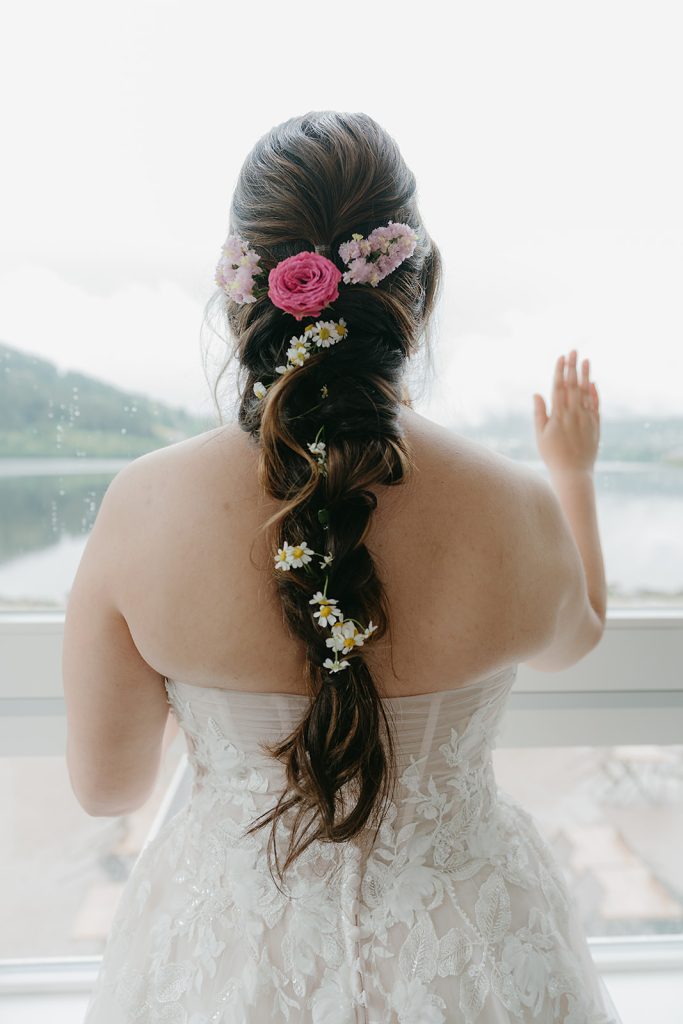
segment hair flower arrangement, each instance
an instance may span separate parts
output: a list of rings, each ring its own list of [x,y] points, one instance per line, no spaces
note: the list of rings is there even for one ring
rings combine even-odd
[[[339,246],[338,253],[347,268],[343,274],[331,260],[317,251],[305,251],[280,261],[268,273],[268,286],[255,284],[254,278],[264,272],[259,263],[261,258],[239,235],[229,235],[222,248],[221,258],[216,269],[215,280],[231,300],[241,304],[254,302],[266,294],[273,304],[299,321],[305,317],[316,318],[339,297],[339,284],[369,284],[374,287],[414,253],[418,234],[407,224],[390,222],[374,229],[367,237],[354,232],[351,239]],[[331,629],[325,644],[334,652],[334,659],[327,657],[322,666],[335,673],[349,666],[349,659],[338,657],[362,645],[378,627],[370,621],[365,629],[353,619],[344,617],[336,599],[327,596],[329,574],[325,572],[325,588],[316,592],[309,602],[318,606],[313,616],[321,627]],[[349,335],[344,317],[333,320],[315,319],[305,327],[302,334],[291,338],[286,352],[287,363],[275,367],[275,373],[282,375],[304,365],[314,348],[327,349]],[[275,569],[286,571],[302,567],[310,574],[314,573],[309,564],[315,554],[320,557],[319,567],[324,573],[334,558],[332,554],[315,552],[303,539],[296,545],[285,542],[274,557]],[[307,447],[314,456],[322,477],[327,476],[327,453],[323,424]],[[266,397],[269,387],[261,381],[253,383],[253,394],[260,400]],[[328,508],[318,509],[318,521],[328,530]],[[328,384],[320,388],[321,398],[329,397]]]
[[[354,619],[345,617],[338,605],[337,599],[326,596],[329,577],[326,573],[324,591],[318,590],[309,601],[309,604],[316,604],[319,608],[312,614],[322,628],[330,627],[331,636],[326,639],[326,645],[334,651],[334,659],[327,657],[322,666],[333,672],[339,672],[350,665],[348,659],[338,657],[340,653],[347,653],[357,646],[361,646],[378,627],[370,621],[365,629],[359,628],[360,624]],[[290,544],[285,540],[283,548],[279,548],[275,560],[275,567],[286,571],[302,566],[307,567],[315,553],[304,540],[295,545]],[[319,564],[321,568],[327,568],[334,557],[327,553]]]
[[[281,261],[270,271],[268,279],[268,295],[272,303],[299,320],[306,316],[319,316],[324,308],[339,298],[338,286],[342,276],[341,272],[333,262],[326,257],[316,252],[304,251]]]
[[[348,268],[343,277],[344,283],[362,284],[367,283],[374,287],[413,254],[417,241],[417,234],[408,224],[389,222],[388,225],[376,228],[366,238],[359,234],[353,234],[352,239],[339,247],[339,254]]]
[[[327,348],[346,337],[348,333],[345,319],[341,317],[338,321],[320,321],[307,325],[302,335],[291,338],[287,352],[287,363],[275,367],[276,372],[282,375],[297,367],[302,366],[309,357],[315,346],[319,348]],[[253,391],[257,398],[264,398],[269,387],[260,381],[256,381],[253,386]],[[323,397],[327,397],[328,393],[327,385],[323,385],[321,392]]]
[[[217,265],[215,273],[215,282],[225,291],[229,298],[240,304],[251,303],[255,302],[258,296],[254,295],[254,276],[263,273],[263,269],[258,266],[261,257],[253,250],[248,247],[248,243],[236,235],[229,235],[222,247],[221,257]]]
[[[215,281],[234,302],[251,303],[266,293],[272,303],[297,319],[320,316],[322,310],[338,299],[340,282],[347,284],[369,284],[374,287],[413,254],[418,240],[417,232],[407,224],[389,220],[387,225],[377,227],[366,237],[354,232],[351,239],[338,247],[338,254],[348,269],[343,274],[332,261],[317,251],[304,251],[280,261],[268,273],[268,286],[255,286],[254,277],[264,272],[258,265],[261,258],[239,235],[229,235],[222,247],[222,254],[216,269]]]

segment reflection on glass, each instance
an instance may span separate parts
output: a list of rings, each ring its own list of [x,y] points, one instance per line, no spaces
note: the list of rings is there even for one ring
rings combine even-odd
[[[584,928],[589,936],[621,936],[683,932],[683,866],[680,855],[683,827],[683,746],[627,746],[606,748],[495,749],[492,756],[498,785],[533,815],[541,835],[549,843],[577,899]],[[130,816],[96,819],[85,814],[71,792],[63,758],[0,759],[0,785],[6,811],[0,853],[2,909],[0,916],[0,959],[101,954],[116,906],[186,745],[180,733],[169,748],[154,792],[145,806]],[[181,803],[190,797],[187,785]]]
[[[16,459],[0,459],[0,610],[63,610],[85,543],[110,480],[128,460],[86,459]],[[598,515],[608,583],[608,602],[610,608],[683,606],[683,534],[679,526],[683,519],[683,466],[675,463],[601,460],[596,464],[595,479]],[[487,436],[487,443],[501,451],[505,447]],[[541,472],[541,467],[531,459],[519,459]]]
[[[133,814],[115,817],[90,817],[79,805],[71,789],[64,757],[0,758],[0,790],[2,794],[3,824],[0,841],[0,959],[100,955],[125,882],[150,830],[186,746],[180,733],[167,749],[154,790],[146,804]]]
[[[586,933],[591,936],[683,933],[683,863],[681,856],[683,825],[683,746],[640,745],[603,748],[580,747],[495,749],[492,756],[498,785],[532,814],[541,833],[551,847],[577,900]]]

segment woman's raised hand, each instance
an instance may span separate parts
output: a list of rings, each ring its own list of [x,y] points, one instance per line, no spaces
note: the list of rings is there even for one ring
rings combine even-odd
[[[566,362],[563,354],[557,359],[552,388],[552,413],[548,416],[543,396],[534,393],[534,420],[537,446],[543,460],[551,472],[592,471],[597,456],[600,434],[599,400],[595,384],[589,380],[589,359],[582,360],[581,381],[577,376],[577,349],[572,349]]]

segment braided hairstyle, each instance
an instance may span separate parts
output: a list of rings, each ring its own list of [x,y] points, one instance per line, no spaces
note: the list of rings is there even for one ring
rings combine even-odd
[[[283,869],[275,855],[279,877],[314,840],[341,842],[358,834],[381,804],[380,827],[395,784],[395,748],[387,715],[363,653],[390,629],[388,600],[365,541],[377,499],[372,487],[402,483],[414,467],[412,452],[398,420],[399,406],[405,399],[404,371],[409,358],[417,349],[440,290],[442,257],[421,222],[416,200],[416,182],[392,137],[367,114],[326,111],[300,115],[274,127],[257,142],[241,167],[230,208],[230,233],[240,235],[259,256],[265,274],[282,259],[316,248],[344,270],[337,248],[355,232],[364,235],[390,220],[411,225],[419,237],[413,254],[376,286],[341,284],[330,315],[347,320],[348,334],[341,343],[311,351],[304,364],[279,377],[275,368],[302,325],[264,296],[242,305],[217,295],[234,344],[230,358],[239,360],[239,424],[259,446],[258,483],[284,505],[263,524],[273,554],[286,543],[307,542],[315,551],[331,554],[332,562],[319,572],[279,571],[271,560],[272,576],[291,633],[302,640],[306,651],[305,683],[311,702],[302,720],[282,742],[261,746],[286,767],[286,786],[277,803],[246,830],[247,835],[273,822],[268,844],[269,860],[279,818],[294,808],[289,848]],[[350,665],[337,673],[324,668],[330,634],[313,615],[312,595],[322,589],[327,574],[327,596],[334,596],[346,619],[377,627],[364,644],[344,653]],[[323,426],[327,451],[325,474],[307,447]],[[252,388],[258,380],[269,385],[265,398],[256,397]]]

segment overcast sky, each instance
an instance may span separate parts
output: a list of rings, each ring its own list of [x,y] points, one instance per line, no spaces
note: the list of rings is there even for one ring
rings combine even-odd
[[[437,341],[439,377],[432,401],[420,409],[448,423],[447,402],[460,419],[474,421],[492,411],[512,409],[532,414],[532,392],[548,396],[555,358],[575,346],[591,360],[605,416],[683,413],[683,155],[681,125],[683,8],[677,2],[465,3],[336,2],[120,0],[115,3],[40,0],[5,10],[0,48],[1,123],[0,200],[0,340],[118,385],[202,412],[212,411],[200,359],[199,329],[227,225],[229,201],[238,169],[255,140],[277,122],[312,109],[365,110],[391,131],[418,180],[422,213],[445,258],[446,285]]]

